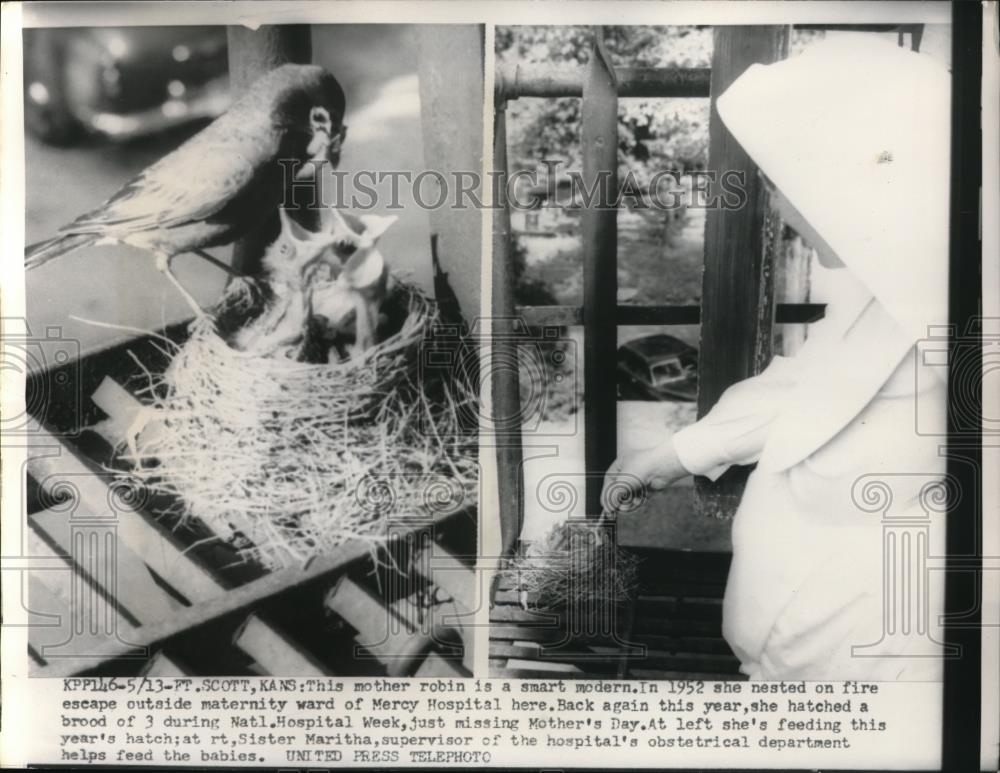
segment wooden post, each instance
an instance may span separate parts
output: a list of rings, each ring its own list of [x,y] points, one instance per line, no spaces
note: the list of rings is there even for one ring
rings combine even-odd
[[[270,25],[253,30],[240,26],[227,27],[230,88],[233,99],[237,98],[261,75],[278,66],[289,62],[303,64],[311,62],[311,29],[309,25]],[[233,245],[232,266],[243,273],[252,274],[259,272],[261,258],[267,244],[278,231],[276,212],[273,217],[269,218]]]
[[[435,276],[440,281],[445,281],[456,299],[465,320],[469,321],[480,315],[480,248],[482,236],[482,211],[470,202],[456,202],[458,174],[468,186],[471,174],[481,175],[483,159],[483,128],[484,50],[483,29],[476,25],[417,25],[416,34],[419,70],[422,133],[426,168],[442,174],[452,187],[447,204],[429,211],[431,227],[435,238]],[[481,188],[474,193],[480,199],[483,195]]]
[[[617,330],[615,320],[617,300],[617,212],[616,207],[618,184],[617,92],[614,72],[604,47],[602,28],[595,28],[593,48],[583,83],[581,118],[583,181],[586,191],[596,190],[597,194],[584,210],[582,215],[584,294],[584,344],[586,515],[597,518],[602,512],[601,495],[603,473],[615,459],[617,444],[617,398],[616,363]]]
[[[497,98],[494,126],[494,169],[504,176],[494,195],[501,197],[502,205],[494,209],[492,244],[492,332],[491,363],[494,440],[497,446],[497,470],[501,535],[501,556],[508,556],[513,553],[523,525],[521,420],[520,389],[516,335],[518,328],[515,313],[514,282],[511,252],[511,232],[509,208],[505,188],[507,164],[506,103],[501,93]]]
[[[728,386],[759,372],[770,361],[774,313],[773,267],[779,221],[769,214],[767,195],[756,173],[757,167],[720,120],[715,101],[752,63],[770,63],[787,57],[788,28],[775,26],[716,27],[712,68],[709,160],[719,178],[727,170],[746,170],[747,204],[740,210],[707,210],[703,285],[698,410],[699,417],[708,412]],[[717,517],[730,517],[738,506],[748,472],[747,468],[732,468],[714,484],[703,478],[696,478],[697,501],[701,513]],[[717,182],[709,189],[709,197],[721,194]]]

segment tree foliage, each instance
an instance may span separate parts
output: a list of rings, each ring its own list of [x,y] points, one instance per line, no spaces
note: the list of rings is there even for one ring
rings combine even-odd
[[[701,98],[665,99],[631,98],[619,101],[619,173],[631,170],[641,185],[657,170],[693,170],[706,168],[708,143],[708,100]],[[508,104],[508,138],[512,169],[538,167],[543,159],[558,160],[567,170],[580,168],[580,100],[575,98],[547,99],[521,99]],[[711,29],[699,27],[620,27],[605,27],[605,43],[614,66],[647,67],[710,67],[712,47]],[[572,26],[521,26],[496,28],[496,55],[500,64],[550,64],[555,66],[582,65],[589,60],[593,28]]]

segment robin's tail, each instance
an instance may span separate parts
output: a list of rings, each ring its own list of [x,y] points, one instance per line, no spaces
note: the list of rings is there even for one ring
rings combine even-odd
[[[25,269],[30,270],[60,256],[93,243],[99,238],[93,234],[71,234],[60,236],[28,246],[25,250]]]

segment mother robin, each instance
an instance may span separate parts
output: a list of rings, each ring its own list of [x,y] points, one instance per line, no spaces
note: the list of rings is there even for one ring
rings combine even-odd
[[[26,248],[25,268],[32,269],[62,255],[93,244],[122,243],[152,252],[158,267],[181,292],[198,315],[202,309],[169,271],[170,260],[176,255],[190,251],[218,264],[203,248],[231,243],[272,215],[282,203],[291,202],[292,175],[286,171],[294,168],[299,176],[314,174],[316,165],[326,162],[337,165],[346,128],[343,124],[346,97],[336,77],[318,66],[285,64],[260,77],[228,111],[192,138],[131,180],[101,206],[63,226],[56,237]]]

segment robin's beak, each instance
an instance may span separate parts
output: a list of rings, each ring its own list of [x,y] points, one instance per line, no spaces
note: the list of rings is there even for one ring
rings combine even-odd
[[[328,144],[326,150],[326,159],[333,165],[337,165],[339,162],[343,142],[346,136],[347,126],[341,125],[336,132],[330,135]]]
[[[347,127],[342,127],[333,134],[327,127],[313,127],[312,132],[312,137],[306,151],[311,159],[325,159],[334,164],[338,162]]]
[[[312,128],[312,136],[309,144],[307,147],[307,154],[313,159],[328,157],[331,140],[329,130],[325,127]]]

